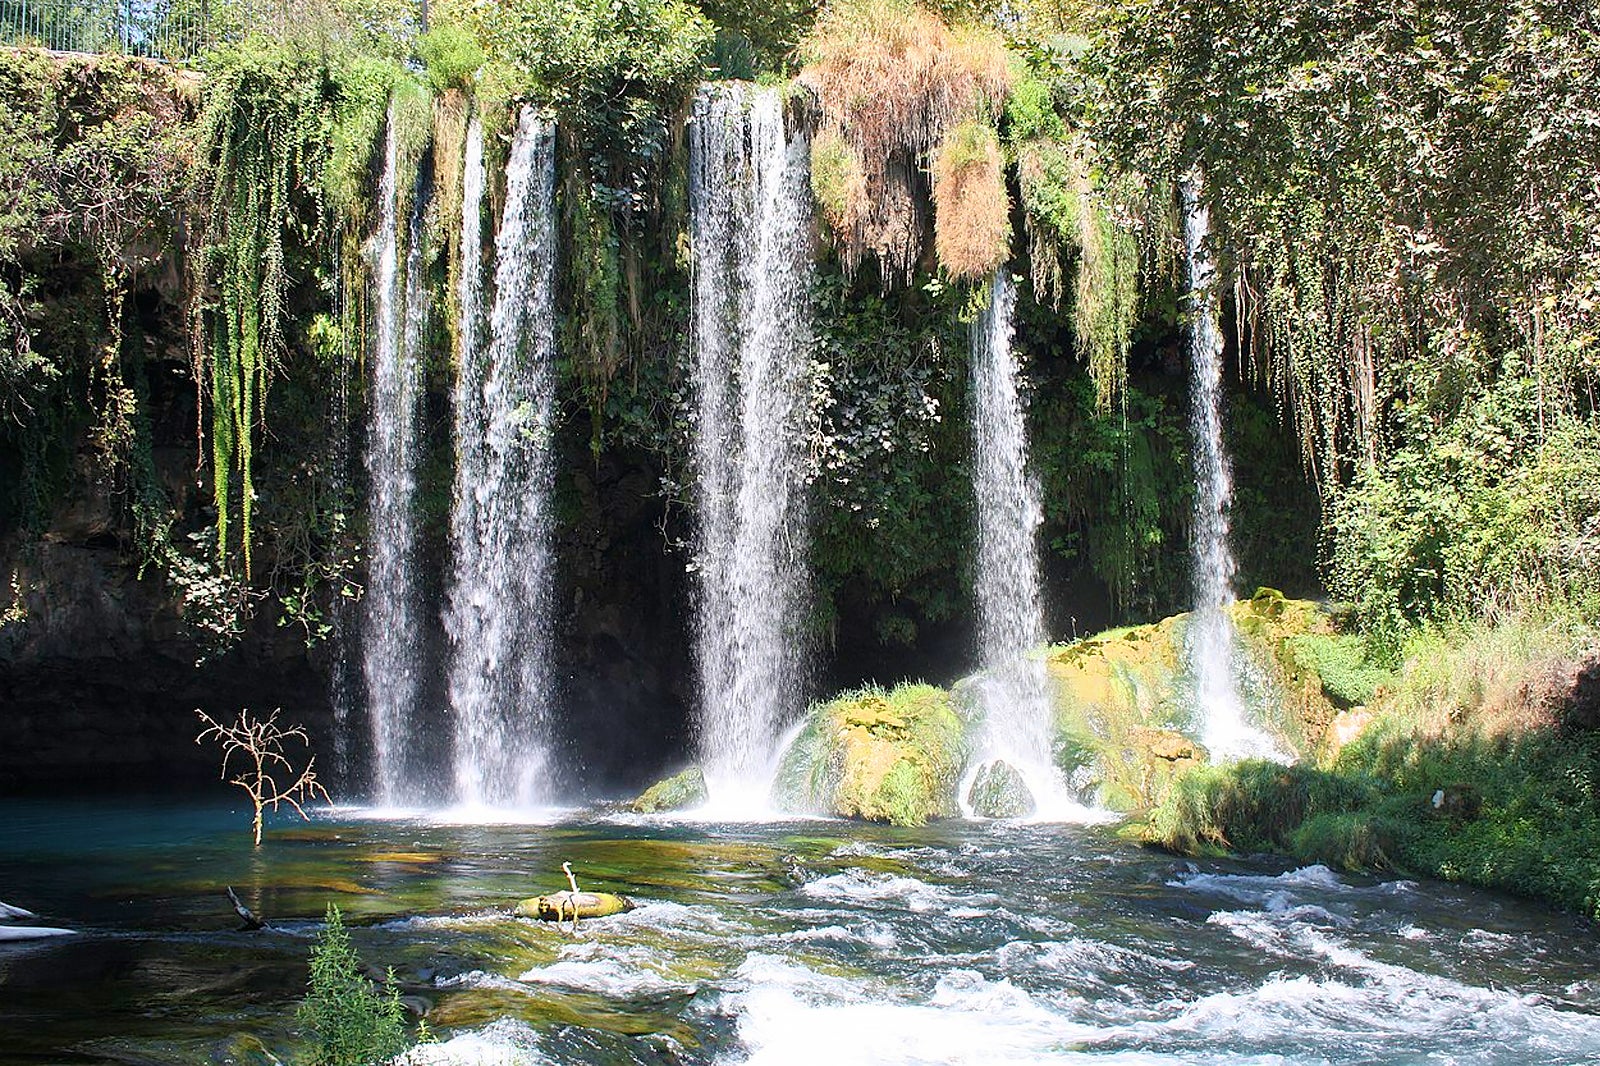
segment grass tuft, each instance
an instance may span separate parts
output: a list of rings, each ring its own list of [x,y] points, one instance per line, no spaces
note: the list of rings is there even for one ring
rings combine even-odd
[[[989,124],[973,120],[956,125],[947,132],[934,160],[935,247],[939,261],[956,280],[978,280],[991,274],[1008,259],[1011,234],[1009,208],[998,136]]]
[[[853,273],[870,254],[877,258],[886,278],[909,278],[922,247],[921,178],[925,159],[953,126],[999,112],[1009,92],[1012,74],[1003,38],[989,30],[948,25],[937,14],[911,0],[835,0],[823,9],[798,53],[805,66],[801,79],[816,92],[823,115],[819,137],[825,146],[813,155],[826,172],[814,185],[846,270]]]

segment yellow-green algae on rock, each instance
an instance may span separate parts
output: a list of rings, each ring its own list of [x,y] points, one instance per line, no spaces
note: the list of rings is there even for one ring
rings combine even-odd
[[[1206,760],[1207,752],[1183,733],[1192,726],[1182,652],[1189,616],[1183,613],[1152,624],[1116,629],[1052,649],[1046,661],[1055,699],[1056,759],[1062,771],[1096,792],[1099,802],[1118,811],[1145,810],[1160,803],[1176,778]],[[1317,751],[1325,742],[1336,710],[1303,653],[1308,639],[1334,639],[1335,627],[1326,610],[1312,601],[1288,599],[1274,589],[1265,589],[1228,607],[1248,669],[1246,699],[1265,727],[1301,754]]]
[[[1120,812],[1140,811],[1159,806],[1179,777],[1206,762],[1208,753],[1188,735],[1194,726],[1183,653],[1188,614],[1149,624],[1111,630],[1044,652],[1052,696],[1055,764],[1084,798]],[[869,687],[812,707],[800,734],[783,755],[774,794],[780,807],[909,826],[959,813],[957,790],[981,722],[969,713],[971,677],[950,692],[925,684],[904,684],[889,692]],[[1303,758],[1317,756],[1330,742],[1338,704],[1331,698],[1316,665],[1337,659],[1339,636],[1331,614],[1321,605],[1265,589],[1228,607],[1245,667],[1245,698],[1262,725]]]
[[[875,687],[849,692],[810,709],[805,727],[783,756],[774,791],[776,802],[788,809],[911,826],[959,814],[956,792],[967,754],[964,725],[947,691],[927,684],[903,684],[888,692]]]
[[[705,804],[709,795],[702,770],[697,766],[693,766],[659,781],[647,789],[627,806],[635,813],[657,813],[689,809]]]
[[[636,906],[628,897],[613,893],[606,893],[562,891],[521,900],[513,912],[520,917],[531,917],[546,921],[607,917],[633,910]]]

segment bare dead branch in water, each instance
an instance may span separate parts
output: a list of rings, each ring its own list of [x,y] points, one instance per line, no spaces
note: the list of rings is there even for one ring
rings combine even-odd
[[[235,723],[224,725],[197,708],[195,713],[206,726],[196,737],[196,744],[212,739],[223,746],[221,777],[244,790],[253,802],[253,837],[255,845],[260,846],[265,810],[277,810],[280,804],[286,804],[305,820],[310,820],[301,804],[319,798],[332,802],[316,776],[314,756],[309,756],[297,775],[293,763],[284,750],[284,742],[292,738],[310,748],[309,738],[303,727],[297,725],[286,729],[276,722],[281,709],[276,709],[264,720],[242,708]],[[232,778],[228,777],[235,755],[240,755],[244,763]],[[287,786],[281,785],[278,778],[294,777]]]

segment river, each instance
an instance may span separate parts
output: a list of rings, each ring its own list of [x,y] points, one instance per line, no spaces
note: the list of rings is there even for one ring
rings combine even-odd
[[[264,1063],[292,1058],[298,1046],[293,1014],[306,979],[306,957],[327,902],[340,905],[366,964],[391,968],[438,1037],[411,1057],[423,1063],[1034,1063],[1570,1063],[1600,1060],[1600,978],[1591,923],[1533,904],[1443,884],[1359,877],[1268,863],[1188,862],[1121,842],[1112,827],[951,823],[909,831],[823,820],[736,826],[567,811],[499,825],[338,809],[306,823],[276,819],[261,850],[252,851],[243,810],[197,803],[9,801],[0,804],[0,898],[76,935],[0,945],[0,1063]],[[576,934],[510,915],[516,899],[563,886],[560,863],[571,862],[584,888],[626,892],[641,905],[630,914],[582,923]],[[229,884],[275,928],[241,933],[222,890]]]

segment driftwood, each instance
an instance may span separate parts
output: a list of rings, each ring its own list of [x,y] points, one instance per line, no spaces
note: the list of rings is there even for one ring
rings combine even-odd
[[[269,925],[246,906],[241,901],[231,886],[227,886],[226,892],[234,910],[243,923],[239,931],[254,931],[270,929]]]
[[[561,865],[569,881],[569,889],[520,901],[515,910],[515,915],[560,923],[570,919],[572,930],[576,934],[578,919],[604,917],[633,910],[636,906],[631,899],[621,894],[588,892],[580,891],[569,862]]]

